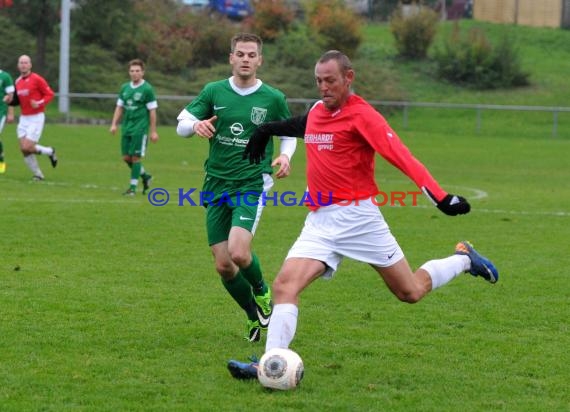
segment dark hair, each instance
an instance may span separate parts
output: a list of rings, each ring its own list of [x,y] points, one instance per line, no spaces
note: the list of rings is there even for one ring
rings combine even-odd
[[[239,42],[252,42],[256,43],[258,47],[258,51],[261,56],[263,43],[262,39],[258,36],[254,34],[250,33],[238,33],[232,37],[231,42],[231,52],[233,53],[235,49],[236,44]]]
[[[331,60],[335,60],[338,64],[340,69],[343,74],[350,70],[353,70],[352,62],[350,60],[345,54],[337,50],[329,50],[322,55],[316,63],[323,63],[327,62]]]
[[[142,69],[143,70],[145,69],[145,65],[143,61],[143,60],[136,58],[138,59],[134,59],[130,61],[129,60],[128,66],[129,68],[132,66],[140,66]]]

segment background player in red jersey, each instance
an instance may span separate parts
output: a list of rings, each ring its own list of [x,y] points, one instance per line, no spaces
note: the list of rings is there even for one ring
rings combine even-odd
[[[307,155],[307,184],[311,199],[322,198],[321,202],[311,204],[302,232],[290,250],[272,286],[274,295],[274,307],[266,342],[266,351],[275,348],[288,348],[294,337],[297,324],[299,294],[318,277],[331,277],[345,256],[369,264],[382,278],[393,294],[403,302],[416,303],[433,289],[444,285],[463,272],[482,277],[493,284],[498,280],[498,272],[492,263],[473,249],[468,241],[457,243],[454,255],[441,259],[430,260],[413,272],[402,251],[373,199],[379,191],[374,178],[374,154],[378,153],[405,174],[447,215],[465,214],[471,210],[466,198],[447,193],[443,190],[422,163],[414,157],[381,115],[361,97],[353,93],[351,88],[355,75],[351,62],[343,53],[334,50],[325,53],[318,61],[315,68],[316,82],[321,98],[306,115],[260,126],[251,138],[243,155],[255,163],[262,159],[266,142],[273,134],[304,137]],[[255,379],[257,375],[257,362],[245,363],[232,360],[227,364],[232,376],[241,379]]]
[[[26,55],[21,55],[18,60],[18,68],[20,75],[15,82],[15,88],[21,111],[17,129],[17,133],[20,145],[20,149],[24,157],[24,161],[33,174],[32,180],[43,180],[44,176],[39,166],[37,159],[35,155],[40,154],[49,156],[52,167],[56,168],[58,161],[54,147],[43,146],[38,144],[42,133],[45,122],[45,109],[54,96],[54,92],[43,77],[33,72],[31,58]]]

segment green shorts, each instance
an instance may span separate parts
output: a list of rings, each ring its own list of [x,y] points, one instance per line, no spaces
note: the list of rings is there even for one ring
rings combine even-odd
[[[242,181],[231,181],[208,176],[205,179],[201,196],[201,200],[206,207],[206,223],[209,246],[228,240],[231,228],[235,226],[243,228],[254,234],[259,223],[264,205],[259,200],[263,192],[267,191],[273,186],[273,181],[270,175],[265,174],[258,179]]]
[[[133,156],[143,158],[145,155],[148,140],[148,136],[146,132],[142,132],[140,133],[134,133],[122,135],[121,142],[121,152],[123,156]]]

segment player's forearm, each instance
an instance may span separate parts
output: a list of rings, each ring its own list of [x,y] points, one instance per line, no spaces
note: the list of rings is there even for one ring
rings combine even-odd
[[[191,137],[195,132],[194,128],[196,124],[199,120],[193,115],[184,108],[177,118],[178,122],[177,128],[176,130],[178,135],[182,137]]]
[[[53,99],[55,95],[55,94],[46,82],[42,90],[42,99],[39,103],[45,106],[47,106]]]
[[[122,109],[120,106],[116,106],[113,116],[111,124],[112,126],[116,127],[118,124],[122,115]]]
[[[280,154],[284,154],[288,156],[289,160],[291,160],[296,149],[297,143],[297,139],[292,137],[287,137],[284,136],[280,137]]]
[[[274,136],[288,136],[300,138],[304,138],[304,135],[306,127],[308,114],[294,117],[284,120],[265,123],[260,126],[264,132]]]
[[[149,111],[149,125],[150,133],[152,134],[156,134],[157,132],[157,117],[156,110],[154,109]]]

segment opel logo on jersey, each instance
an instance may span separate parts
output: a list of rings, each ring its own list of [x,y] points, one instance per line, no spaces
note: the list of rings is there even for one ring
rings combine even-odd
[[[241,135],[244,131],[243,125],[240,123],[235,123],[231,125],[230,128],[231,133],[235,136],[237,136]]]

